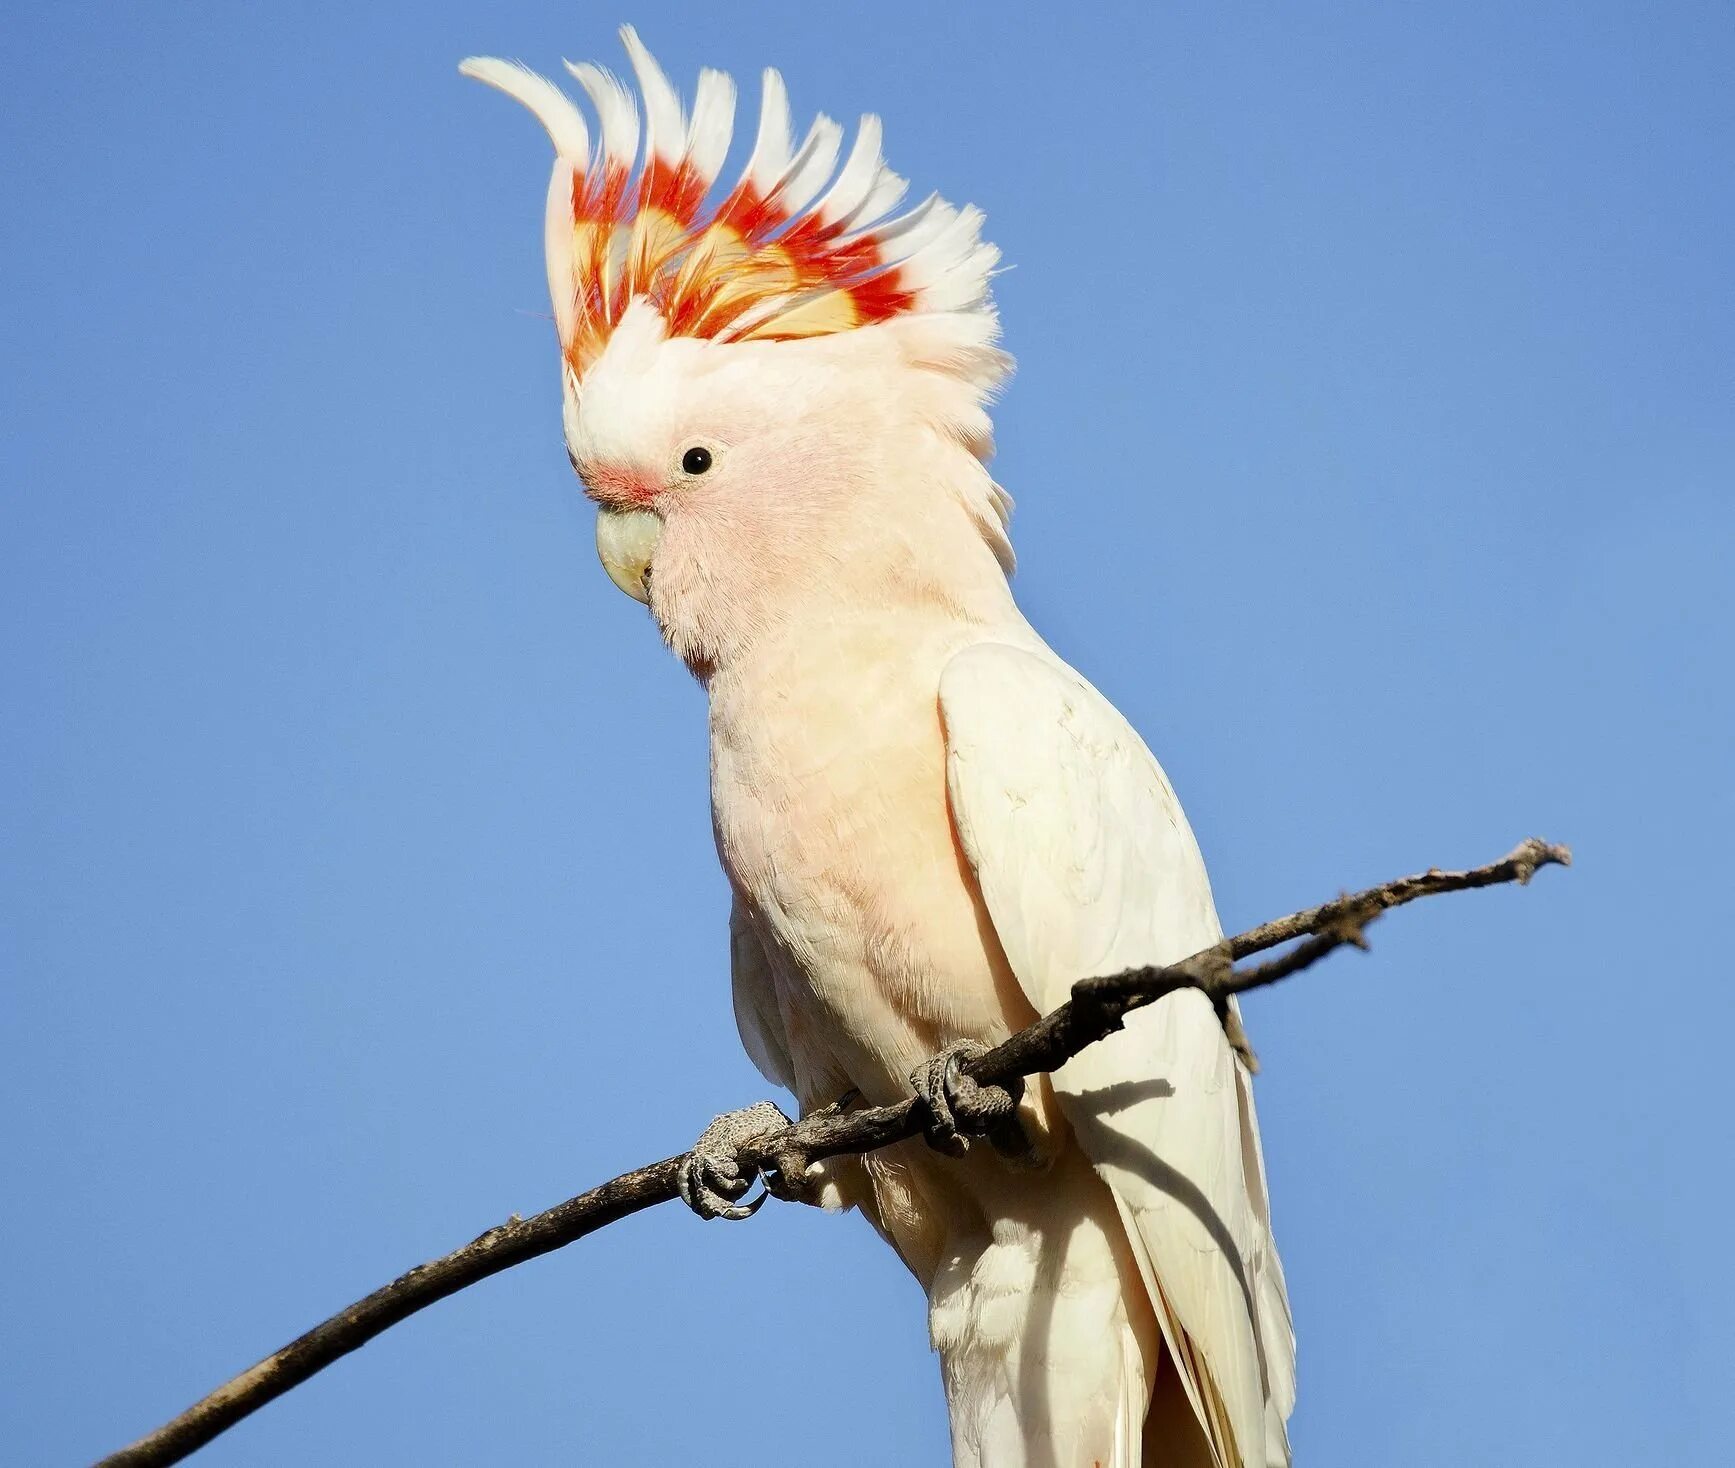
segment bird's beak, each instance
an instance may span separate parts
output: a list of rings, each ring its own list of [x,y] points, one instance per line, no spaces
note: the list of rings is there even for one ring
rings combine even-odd
[[[599,510],[596,528],[596,539],[599,556],[610,579],[620,590],[641,603],[648,604],[652,560],[661,531],[661,520],[648,510],[616,510],[605,507]]]

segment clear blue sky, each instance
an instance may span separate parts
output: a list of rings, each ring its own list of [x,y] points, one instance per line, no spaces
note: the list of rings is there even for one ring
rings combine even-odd
[[[1249,1004],[1269,1158],[1301,1342],[1300,1460],[1333,1465],[1710,1462],[1727,1443],[1730,871],[1735,443],[1734,15],[1726,4],[1132,5],[1110,8],[671,6],[622,12],[573,5],[11,6],[0,219],[0,1168],[0,1459],[75,1464],[127,1440],[341,1304],[499,1220],[686,1145],[710,1114],[766,1093],[732,1034],[720,880],[708,831],[702,696],[599,570],[558,436],[556,367],[538,253],[547,146],[527,116],[454,72],[464,54],[620,59],[612,27],[632,18],[674,74],[782,66],[801,110],[881,111],[899,171],[983,207],[1011,265],[998,291],[1020,371],[998,414],[1027,611],[1148,735],[1187,801],[1231,928],[1415,867],[1490,859],[1532,831],[1576,845],[1573,872],[1407,911],[1376,930],[1374,947]],[[733,1228],[664,1208],[435,1307],[207,1449],[210,1464],[936,1463],[944,1413],[917,1289],[861,1221],[780,1208]],[[811,1438],[787,1439],[754,1396],[773,1385]]]

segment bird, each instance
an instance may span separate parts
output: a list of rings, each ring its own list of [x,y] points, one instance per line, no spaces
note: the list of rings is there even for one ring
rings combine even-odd
[[[631,27],[622,28],[630,79],[592,62],[565,64],[589,112],[567,90],[516,62],[472,57],[460,69],[528,107],[555,147],[543,229],[568,458],[596,512],[597,553],[610,580],[639,603],[707,693],[713,830],[730,896],[731,999],[743,1046],[760,1071],[807,1114],[846,1095],[876,1106],[921,1096],[934,1120],[926,1136],[776,1180],[781,1195],[862,1213],[922,1285],[944,1387],[955,1468],[1262,1468],[1288,1464],[1296,1341],[1271,1219],[1248,1055],[1225,1032],[1234,1018],[1193,989],[1128,1014],[1124,1027],[973,1121],[959,1066],[1064,1001],[1078,978],[1182,960],[1222,939],[1202,853],[1165,772],[1124,716],[1035,632],[1012,595],[1011,498],[992,476],[994,398],[1011,370],[991,289],[1000,253],[982,237],[983,213],[933,196],[901,209],[908,184],[883,161],[881,120],[866,115],[853,134],[821,114],[797,141],[781,74],[765,69],[757,127],[740,172],[725,174],[737,107],[734,81],[707,67],[685,100]],[[691,1153],[680,1192],[702,1217],[741,1217],[751,1210],[736,1150],[785,1120],[773,1102],[720,1115]]]

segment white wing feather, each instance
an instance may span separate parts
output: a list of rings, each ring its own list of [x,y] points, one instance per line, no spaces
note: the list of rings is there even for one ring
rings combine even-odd
[[[1032,1003],[1045,1012],[1062,1003],[1079,977],[1177,960],[1214,944],[1221,934],[1200,852],[1163,771],[1130,725],[1095,689],[1048,652],[985,643],[962,651],[945,667],[940,690],[952,816],[1008,961]],[[1084,1051],[1053,1076],[1056,1093],[1084,1151],[1117,1198],[1169,1349],[1220,1465],[1289,1463],[1284,1423],[1293,1400],[1293,1341],[1280,1266],[1270,1232],[1250,1086],[1207,999],[1188,991],[1131,1014],[1124,1031]]]

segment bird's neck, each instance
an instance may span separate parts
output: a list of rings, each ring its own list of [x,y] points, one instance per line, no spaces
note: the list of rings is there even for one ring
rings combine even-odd
[[[1024,625],[992,536],[984,532],[983,508],[931,481],[865,495],[844,524],[818,526],[811,538],[767,546],[768,536],[749,546],[752,530],[743,530],[740,556],[719,558],[737,564],[757,555],[756,573],[724,582],[708,576],[685,576],[658,613],[670,645],[706,686],[723,673],[752,677],[757,670],[830,656],[859,673],[865,655],[896,661],[915,645],[955,644]]]

